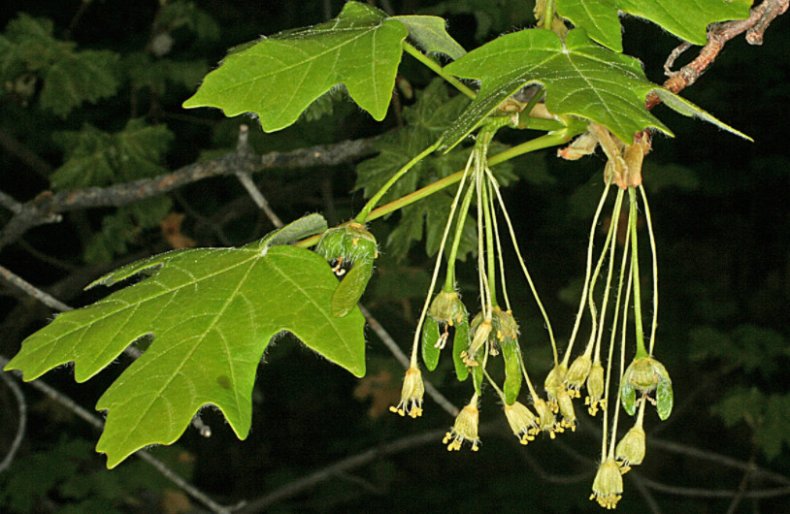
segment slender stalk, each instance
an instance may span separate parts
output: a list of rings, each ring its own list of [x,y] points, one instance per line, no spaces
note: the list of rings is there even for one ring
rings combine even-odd
[[[497,220],[496,211],[492,192],[489,196],[489,208],[492,215],[492,223],[494,231],[500,274],[500,283],[506,308],[508,312],[512,311],[508,293],[507,290],[505,270],[501,240],[499,228]],[[490,172],[489,168],[486,172]]]
[[[621,387],[617,387],[617,392],[615,401],[609,452],[609,457],[614,457],[614,453],[616,441],[620,409],[621,391]],[[619,383],[622,383],[625,367],[625,354],[627,338],[627,314],[624,313],[621,331],[620,360],[620,366]],[[624,309],[627,310],[629,299],[629,295],[631,291],[631,282],[636,278],[633,274],[629,274],[626,289],[626,294],[625,298]],[[633,270],[634,263],[633,254],[630,265]]]
[[[471,183],[468,187],[458,214],[456,217],[456,229],[450,252],[448,256],[448,267],[444,289],[446,291],[452,291],[455,287],[455,270],[457,255],[462,237],[465,224],[475,189]]]
[[[591,286],[588,295],[588,306],[591,317],[591,341],[596,340],[598,334],[602,332],[601,328],[605,320],[606,312],[608,304],[609,292],[613,267],[613,259],[615,255],[616,239],[615,235],[618,227],[623,196],[622,190],[618,190],[610,224],[602,251],[591,278]],[[599,313],[595,302],[594,295],[595,289],[601,269],[606,258],[606,253],[609,253],[609,263],[600,314],[600,319],[598,319]]]
[[[388,192],[393,185],[417,164],[436,150],[441,143],[440,139],[433,144],[425,149],[409,161],[394,174],[390,178],[370,199],[355,218],[356,223],[364,224],[367,221],[370,214],[384,195]]]
[[[633,278],[634,310],[634,317],[637,349],[635,358],[647,357],[648,355],[644,342],[644,332],[642,323],[641,296],[639,273],[637,230],[637,201],[635,188],[631,187],[629,189],[630,210],[629,225],[631,236],[631,255]]]
[[[521,350],[519,349],[518,354],[520,366],[531,396],[533,399],[533,401],[537,401],[540,398],[535,389],[532,382],[529,377],[525,364]]]
[[[553,24],[555,6],[554,5],[554,0],[546,0],[544,10],[542,24],[544,29],[552,30]]]
[[[478,274],[481,302],[481,306],[483,313],[483,317],[486,321],[491,319],[493,306],[491,298],[491,292],[488,277],[485,272],[486,268],[485,260],[484,237],[483,207],[482,188],[481,157],[479,154],[475,169],[475,183],[477,206],[477,229],[478,251]],[[475,150],[478,151],[478,146]]]
[[[616,237],[612,237],[609,243],[609,261],[605,286],[606,293],[603,298],[599,321],[596,327],[603,327],[605,321],[609,296],[608,292],[610,288],[613,274],[614,262],[616,255],[617,241]],[[612,234],[616,234],[619,221],[622,204],[623,191],[619,189],[612,222],[613,228]],[[604,330],[595,330],[595,343],[596,347],[600,352],[600,344]],[[625,259],[622,265],[621,273],[623,272],[625,264]],[[618,295],[619,289],[622,285],[622,282],[618,287]],[[616,324],[616,311],[614,324]]]
[[[500,209],[505,219],[511,239],[513,245],[523,273],[527,281],[533,296],[541,313],[549,335],[555,367],[559,364],[557,347],[552,326],[547,313],[538,293],[519,248],[519,246],[511,220],[503,199],[497,182],[490,170],[487,170],[488,175],[491,182],[492,188],[496,194]]]
[[[549,133],[525,142],[490,157],[487,161],[489,166],[494,166],[528,153],[563,144],[582,132],[578,130],[563,129],[563,130]],[[460,170],[452,174],[391,202],[373,209],[367,217],[366,221],[373,221],[430,196],[435,193],[459,182],[464,175],[465,170]],[[320,238],[320,234],[299,241],[295,246],[304,247],[310,247],[315,245]]]
[[[479,207],[483,209],[485,230],[486,252],[486,262],[489,291],[492,307],[498,306],[496,290],[496,257],[494,251],[494,241],[491,210],[488,185],[489,181],[484,179],[482,175],[485,171],[481,170],[481,182],[482,198],[483,204]]]
[[[441,266],[442,257],[452,223],[467,176],[472,164],[472,157],[470,155],[465,172],[452,203],[448,216],[448,220],[445,226],[439,249],[437,253],[437,258],[428,292],[425,299],[415,331],[410,358],[410,365],[416,367],[417,365],[417,352],[421,335],[421,329],[428,311]]]
[[[622,256],[618,284],[618,288],[615,302],[608,356],[605,386],[605,395],[602,404],[602,423],[603,427],[602,450],[601,460],[605,460],[606,452],[608,413],[609,396],[612,358],[614,345],[617,333],[617,329],[621,305],[623,305],[623,312],[624,324],[622,332],[625,332],[625,322],[628,318],[627,312],[630,287],[631,273],[628,269],[627,277],[626,296],[624,303],[622,300],[623,287],[626,275],[626,264],[628,263],[629,249],[628,244],[630,236],[630,232],[626,232],[626,239]],[[600,362],[600,350],[601,344],[599,339],[596,349],[596,362]]]
[[[575,321],[568,343],[563,360],[563,362],[567,365],[581,322],[583,316],[585,299],[587,296],[592,270],[592,263],[595,233],[598,223],[610,189],[610,180],[607,180],[595,212],[592,222],[588,238],[588,244],[585,275],[583,287]]]
[[[658,286],[658,262],[656,244],[655,240],[651,214],[645,190],[643,186],[639,184],[639,188],[643,202],[651,249],[652,257],[653,293],[653,314],[649,346],[649,355],[653,354],[657,328],[658,320],[659,293]]]
[[[406,52],[457,89],[466,96],[473,100],[476,96],[476,93],[453,76],[444,71],[443,67],[441,65],[424,54],[418,49],[406,41],[403,42],[403,47]]]

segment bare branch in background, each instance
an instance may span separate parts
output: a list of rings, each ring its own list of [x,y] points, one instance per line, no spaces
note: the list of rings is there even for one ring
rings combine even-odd
[[[700,51],[696,58],[676,72],[672,72],[670,68],[678,56],[688,48],[686,43],[682,44],[671,53],[665,65],[665,72],[670,73],[670,78],[662,84],[672,92],[677,93],[690,86],[710,67],[723,49],[726,43],[745,32],[747,43],[754,45],[762,44],[764,33],[774,19],[787,11],[790,0],[764,0],[761,4],[753,8],[750,15],[747,19],[734,21],[712,25],[708,33],[708,42]],[[653,94],[648,96],[647,106],[650,110],[661,102],[658,96]]]
[[[272,152],[262,155],[256,155],[250,152],[245,154],[234,152],[215,159],[194,163],[160,176],[102,188],[94,187],[56,193],[46,192],[40,194],[34,199],[21,205],[0,233],[0,249],[12,243],[33,227],[59,221],[62,213],[88,208],[121,206],[166,193],[189,184],[212,177],[236,175],[240,173],[250,174],[272,169],[296,169],[320,166],[330,166],[363,158],[375,152],[372,143],[373,139],[345,140],[331,145],[319,145],[287,152]]]
[[[11,445],[2,461],[0,461],[0,474],[9,468],[16,454],[20,447],[26,433],[27,419],[27,404],[24,395],[16,381],[7,374],[0,371],[0,378],[9,388],[14,396],[17,403],[18,411],[17,432],[13,440]]]
[[[163,476],[211,511],[218,514],[229,514],[234,508],[220,505],[214,501],[207,495],[184,479],[164,463],[144,450],[133,454],[159,471]],[[102,430],[104,426],[103,420],[85,409],[64,394],[39,379],[26,383],[66,408],[78,417],[98,430]],[[0,370],[10,361],[4,356],[0,354]],[[0,372],[4,378],[8,377],[9,373]]]

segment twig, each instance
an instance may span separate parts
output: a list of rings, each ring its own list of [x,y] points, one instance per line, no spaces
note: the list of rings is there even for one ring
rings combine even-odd
[[[188,184],[212,177],[235,175],[240,172],[249,174],[275,168],[286,169],[305,168],[319,166],[331,166],[369,156],[375,152],[372,139],[348,140],[331,145],[320,145],[287,152],[271,152],[263,155],[231,153],[215,159],[194,163],[160,176],[102,188],[94,187],[62,192],[53,194],[48,192],[40,194],[34,199],[23,204],[0,233],[0,248],[12,243],[28,230],[36,226],[59,221],[61,213],[88,208],[120,206],[163,194]]]
[[[738,487],[736,496],[734,496],[725,514],[735,514],[748,489],[749,481],[754,470],[754,466],[757,452],[756,447],[752,449],[752,454],[749,460],[749,464],[751,465],[751,469],[747,470],[743,475]]]
[[[15,157],[25,164],[41,177],[47,180],[52,171],[52,167],[43,159],[31,150],[24,144],[11,134],[0,128],[0,146],[9,154]]]
[[[758,475],[786,485],[790,486],[790,478],[780,474],[764,469],[753,464],[736,459],[710,451],[652,437],[648,439],[648,444],[652,447],[660,448],[664,450],[716,463],[725,466],[746,471],[750,470],[754,475]]]
[[[24,395],[16,381],[11,378],[7,373],[0,371],[0,376],[12,392],[16,400],[18,408],[18,425],[17,432],[5,457],[0,463],[0,473],[9,468],[16,454],[20,447],[25,435],[27,422],[27,404]]]
[[[762,44],[764,32],[775,18],[787,11],[790,0],[764,0],[761,4],[751,10],[750,16],[744,20],[739,20],[713,25],[708,34],[708,42],[700,51],[697,57],[678,71],[673,73],[671,77],[662,85],[676,94],[695,83],[698,78],[710,67],[724,47],[727,42],[744,33],[749,44],[756,45]],[[661,102],[656,94],[650,94],[646,100],[647,108],[651,109]],[[674,60],[683,50],[684,44],[676,48],[670,55],[668,62],[670,67]]]
[[[22,208],[22,204],[18,202],[12,197],[4,192],[0,191],[0,205],[15,214],[19,213]]]
[[[67,311],[72,309],[71,307],[29,283],[0,264],[0,276],[6,281],[52,309],[59,311]]]
[[[653,514],[662,514],[661,509],[651,491],[645,484],[643,478],[639,473],[632,471],[627,476],[634,485],[639,493],[641,494]]]
[[[642,479],[648,488],[664,493],[678,496],[702,498],[732,498],[742,493],[737,491],[687,487],[666,485],[667,484],[643,477]],[[743,493],[743,498],[753,498],[766,499],[790,495],[790,486],[769,489],[751,490]]]
[[[138,451],[135,455],[156,469],[167,479],[183,490],[193,498],[213,512],[220,514],[226,514],[231,512],[233,508],[223,506],[215,502],[207,495],[189,483],[164,463],[146,451]],[[104,427],[104,422],[97,416],[88,411],[64,394],[39,379],[26,383],[66,408],[88,424],[101,431]],[[0,369],[8,363],[8,359],[0,354]],[[4,377],[8,374],[4,373]]]
[[[389,334],[372,314],[360,303],[359,307],[371,328],[405,369],[409,367],[409,359]],[[453,404],[429,381],[423,380],[426,393],[444,410],[450,415],[454,417],[458,415],[459,409]]]
[[[239,171],[236,175],[238,179],[256,205],[260,208],[276,228],[284,227],[284,223],[272,209],[268,201],[254,183],[249,173]],[[248,125],[242,124],[239,128],[239,134],[237,148],[237,153],[242,156],[250,153],[248,141]]]
[[[281,501],[294,496],[312,487],[317,484],[340,474],[362,466],[378,458],[386,456],[434,442],[443,436],[446,430],[432,430],[421,434],[404,437],[378,447],[371,448],[353,456],[346,458],[290,483],[246,504],[238,513],[243,514],[250,514],[264,511],[269,507]]]

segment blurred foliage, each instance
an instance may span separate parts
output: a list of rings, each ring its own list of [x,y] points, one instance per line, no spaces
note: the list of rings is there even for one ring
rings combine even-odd
[[[790,186],[790,160],[783,126],[790,93],[787,83],[790,32],[786,15],[772,25],[761,48],[733,40],[708,73],[684,95],[731,125],[755,137],[753,145],[657,107],[678,138],[656,138],[645,168],[659,251],[661,299],[659,338],[662,360],[672,371],[677,410],[657,434],[654,420],[647,420],[648,448],[643,475],[668,485],[737,490],[741,472],[651,446],[651,438],[661,438],[755,463],[790,475],[789,404],[785,373],[788,362],[788,304],[790,300],[790,227],[786,196]],[[320,22],[340,11],[341,1],[269,2],[172,1],[135,3],[48,0],[10,3],[0,13],[0,190],[24,202],[47,190],[111,184],[161,173],[234,148],[240,124],[257,125],[249,115],[225,120],[218,111],[182,111],[180,104],[229,48],[287,28]],[[206,440],[192,430],[183,440],[197,486],[227,503],[258,497],[336,460],[401,437],[452,423],[429,399],[422,419],[409,424],[396,416],[377,415],[399,385],[399,369],[373,332],[369,332],[369,376],[362,384],[293,344],[272,344],[256,384],[252,434],[241,443],[210,408],[201,415],[215,434]],[[495,420],[476,455],[449,455],[439,442],[375,461],[274,506],[272,512],[401,512],[404,506],[426,512],[488,512],[492,505],[505,512],[596,512],[587,498],[597,453],[590,450],[597,428],[588,423],[561,439],[572,456],[540,441],[517,451],[494,402],[488,397],[482,405],[483,421]],[[199,182],[165,197],[121,208],[69,212],[62,223],[37,228],[0,254],[2,264],[73,305],[84,305],[97,297],[80,289],[107,269],[96,263],[118,263],[169,248],[158,224],[169,213],[185,216],[178,230],[202,246],[242,245],[272,228],[234,179],[227,178]],[[319,210],[336,223],[349,217],[364,204],[364,196],[452,121],[464,101],[404,56],[398,96],[383,124],[375,124],[338,90],[323,96],[292,128],[270,135],[251,129],[250,142],[259,153],[375,135],[380,155],[351,167],[266,172],[254,178],[285,221]],[[0,512],[165,512],[162,501],[180,502],[166,482],[146,465],[133,460],[108,473],[91,449],[96,436],[61,409],[40,401],[31,411],[29,432],[11,469],[0,476]],[[497,169],[511,184],[505,192],[531,270],[561,339],[567,337],[583,273],[589,220],[601,187],[601,155],[569,164],[548,152],[512,161],[510,169]],[[452,197],[450,190],[370,225],[378,240],[387,242],[364,300],[403,348],[408,344],[428,278],[442,212]],[[532,2],[515,0],[388,1],[396,12],[445,15],[450,31],[467,49],[532,22]],[[643,60],[648,78],[661,82],[663,61],[678,41],[653,26],[625,17],[624,49]],[[13,355],[24,337],[40,327],[49,313],[7,295],[0,296],[0,354]],[[544,331],[523,287],[509,292],[526,341],[528,366],[547,367],[548,352],[529,343]],[[463,151],[431,159],[406,177],[399,195],[464,167]],[[117,372],[112,370],[85,384],[73,385],[66,369],[45,377],[86,406],[91,405]],[[664,512],[722,512],[731,501],[653,493]],[[0,385],[0,453],[10,445],[16,426],[14,397]],[[430,379],[458,404],[469,392],[451,380],[452,367],[443,362]],[[785,512],[786,498],[742,501],[741,511]],[[628,479],[621,512],[646,511],[645,501]],[[503,130],[499,149],[523,141],[523,134]],[[474,283],[474,269],[461,265],[458,280]]]

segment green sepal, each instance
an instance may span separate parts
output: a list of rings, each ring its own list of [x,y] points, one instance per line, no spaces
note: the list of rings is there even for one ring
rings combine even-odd
[[[349,264],[353,264],[362,261],[373,262],[378,255],[376,238],[362,224],[351,222],[340,226],[329,229],[323,234],[316,247],[315,251],[330,262],[340,259]]]
[[[503,388],[506,404],[511,405],[515,402],[519,394],[523,379],[520,366],[519,351],[520,351],[517,340],[508,339],[500,344],[504,364],[505,378]]]
[[[469,340],[469,324],[468,320],[465,320],[457,325],[456,328],[453,340],[453,360],[457,379],[462,382],[466,380],[469,374],[469,369],[462,360],[461,353],[468,350],[470,341]]]
[[[334,316],[339,317],[345,317],[356,306],[365,290],[373,272],[373,263],[369,261],[360,261],[355,264],[338,285],[332,297],[331,304],[331,309]]]
[[[440,349],[435,347],[440,335],[440,331],[438,323],[432,318],[427,316],[423,325],[421,337],[422,349],[422,357],[428,371],[434,371],[437,367],[440,355]]]
[[[626,381],[623,381],[621,388],[621,402],[624,409],[629,415],[633,416],[635,412],[636,406],[636,392],[632,385]]]
[[[662,421],[667,419],[670,415],[672,410],[674,401],[672,383],[670,380],[660,380],[657,387],[656,397],[657,403],[656,407],[659,417]]]

